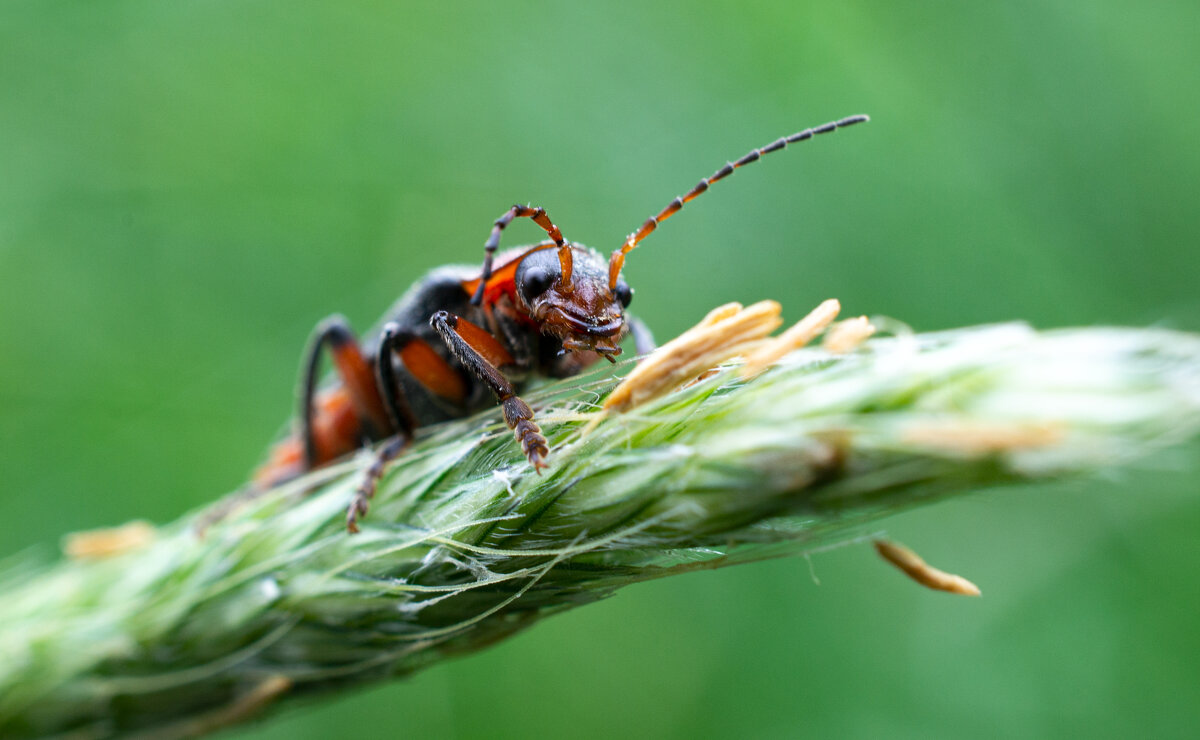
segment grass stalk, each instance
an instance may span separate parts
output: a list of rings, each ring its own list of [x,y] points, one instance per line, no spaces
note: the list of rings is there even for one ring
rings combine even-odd
[[[679,573],[807,551],[856,536],[873,520],[922,504],[998,486],[1099,473],[1195,436],[1200,426],[1200,336],[1161,330],[1085,329],[1042,332],[1013,324],[874,339],[846,354],[803,348],[749,381],[742,378],[735,360],[710,377],[619,414],[596,412],[617,382],[611,366],[529,393],[554,449],[550,468],[534,476],[495,412],[430,429],[388,470],[359,535],[347,535],[343,512],[371,456],[367,453],[231,507],[223,518],[200,531],[213,509],[195,511],[106,557],[77,557],[40,565],[16,555],[0,570],[0,737],[196,736],[299,697],[409,674],[449,656],[480,650],[557,612],[594,601],[627,584]]]

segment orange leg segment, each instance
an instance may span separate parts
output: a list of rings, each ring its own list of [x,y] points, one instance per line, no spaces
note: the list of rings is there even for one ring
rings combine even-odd
[[[354,335],[344,318],[334,315],[319,324],[309,345],[304,374],[300,414],[305,467],[310,469],[329,461],[322,448],[329,445],[319,445],[316,430],[316,387],[320,356],[323,348],[329,345],[334,366],[359,421],[359,436],[376,438],[389,434],[393,427],[377,385],[372,366],[363,354]],[[338,444],[338,448],[344,448],[346,444]],[[361,440],[355,439],[353,445]]]
[[[397,351],[405,367],[420,384],[438,396],[456,403],[464,402],[467,394],[466,384],[459,372],[455,369],[424,340],[410,335],[400,341]]]
[[[507,349],[491,334],[481,327],[463,318],[454,316],[455,322],[454,331],[484,359],[495,368],[514,364],[514,359]]]

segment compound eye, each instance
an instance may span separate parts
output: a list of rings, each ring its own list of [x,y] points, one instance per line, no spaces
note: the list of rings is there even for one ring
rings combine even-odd
[[[548,270],[538,267],[532,267],[522,275],[521,289],[522,293],[527,300],[531,300],[545,293],[554,283],[557,276]]]
[[[614,290],[614,295],[623,307],[627,308],[631,303],[633,295],[633,289],[626,283],[620,280],[617,284]]]

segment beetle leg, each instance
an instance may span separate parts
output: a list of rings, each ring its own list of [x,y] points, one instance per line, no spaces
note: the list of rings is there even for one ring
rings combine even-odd
[[[369,362],[362,352],[356,338],[343,317],[335,315],[323,320],[317,327],[307,350],[301,386],[301,403],[300,414],[304,469],[311,469],[327,461],[330,456],[321,454],[314,430],[314,421],[320,356],[323,349],[329,347],[337,374],[350,398],[354,411],[360,422],[362,435],[368,438],[377,438],[390,432],[392,428]]]
[[[348,530],[353,533],[359,531],[357,520],[366,513],[388,462],[393,459],[411,442],[416,425],[415,418],[401,388],[396,381],[392,358],[392,354],[408,335],[394,322],[389,322],[382,330],[375,358],[375,371],[376,383],[382,397],[390,420],[399,433],[379,450],[373,463],[367,470],[347,511],[346,521]]]
[[[411,332],[403,331],[397,322],[389,322],[382,329],[377,350],[375,363],[376,381],[382,396],[391,421],[400,434],[411,437],[417,425],[415,418],[403,391],[397,381],[391,353],[401,349],[413,339]]]
[[[389,322],[382,331],[379,356],[397,357],[411,376],[422,386],[431,393],[454,404],[463,404],[468,393],[468,387],[461,373],[446,360],[426,341],[411,331],[402,329],[396,322]],[[398,417],[403,411],[392,406],[393,400],[403,402],[393,363],[378,363],[378,378],[382,392],[392,414]]]
[[[506,423],[513,432],[532,466],[537,471],[546,466],[544,459],[549,453],[548,442],[533,419],[533,412],[527,404],[517,396],[514,387],[495,366],[512,363],[512,358],[500,342],[469,321],[444,311],[438,311],[431,316],[430,324],[440,335],[456,358],[493,391],[503,410]],[[507,356],[508,363],[501,361]]]
[[[634,340],[636,353],[640,356],[647,355],[655,350],[657,346],[650,330],[643,321],[632,315],[626,314],[626,322],[632,335]]]
[[[365,472],[363,481],[359,485],[347,511],[346,518],[347,529],[352,533],[359,532],[358,519],[366,514],[369,508],[369,501],[374,495],[388,463],[397,457],[412,442],[412,434],[410,430],[404,430],[389,440],[377,453],[375,459]]]
[[[396,322],[389,322],[382,329],[375,358],[376,382],[393,428],[398,430],[397,436],[378,451],[376,459],[366,472],[347,513],[347,527],[353,532],[358,531],[357,519],[366,513],[387,465],[410,443],[418,423],[397,380],[394,361],[397,356],[412,376],[432,393],[460,404],[466,397],[466,386],[458,372],[422,339]]]

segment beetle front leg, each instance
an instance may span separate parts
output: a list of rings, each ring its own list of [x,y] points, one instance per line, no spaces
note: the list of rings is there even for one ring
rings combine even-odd
[[[655,350],[657,346],[654,338],[651,332],[644,322],[632,315],[626,313],[626,322],[629,327],[630,333],[634,339],[635,351],[639,356],[644,356],[649,354]]]
[[[527,404],[517,396],[513,386],[497,368],[495,364],[504,364],[504,357],[511,363],[511,356],[499,341],[475,324],[445,311],[437,311],[431,318],[430,323],[446,343],[453,355],[495,394],[503,410],[505,420],[535,471],[547,466],[545,459],[549,452],[548,442],[533,418],[533,412]]]

